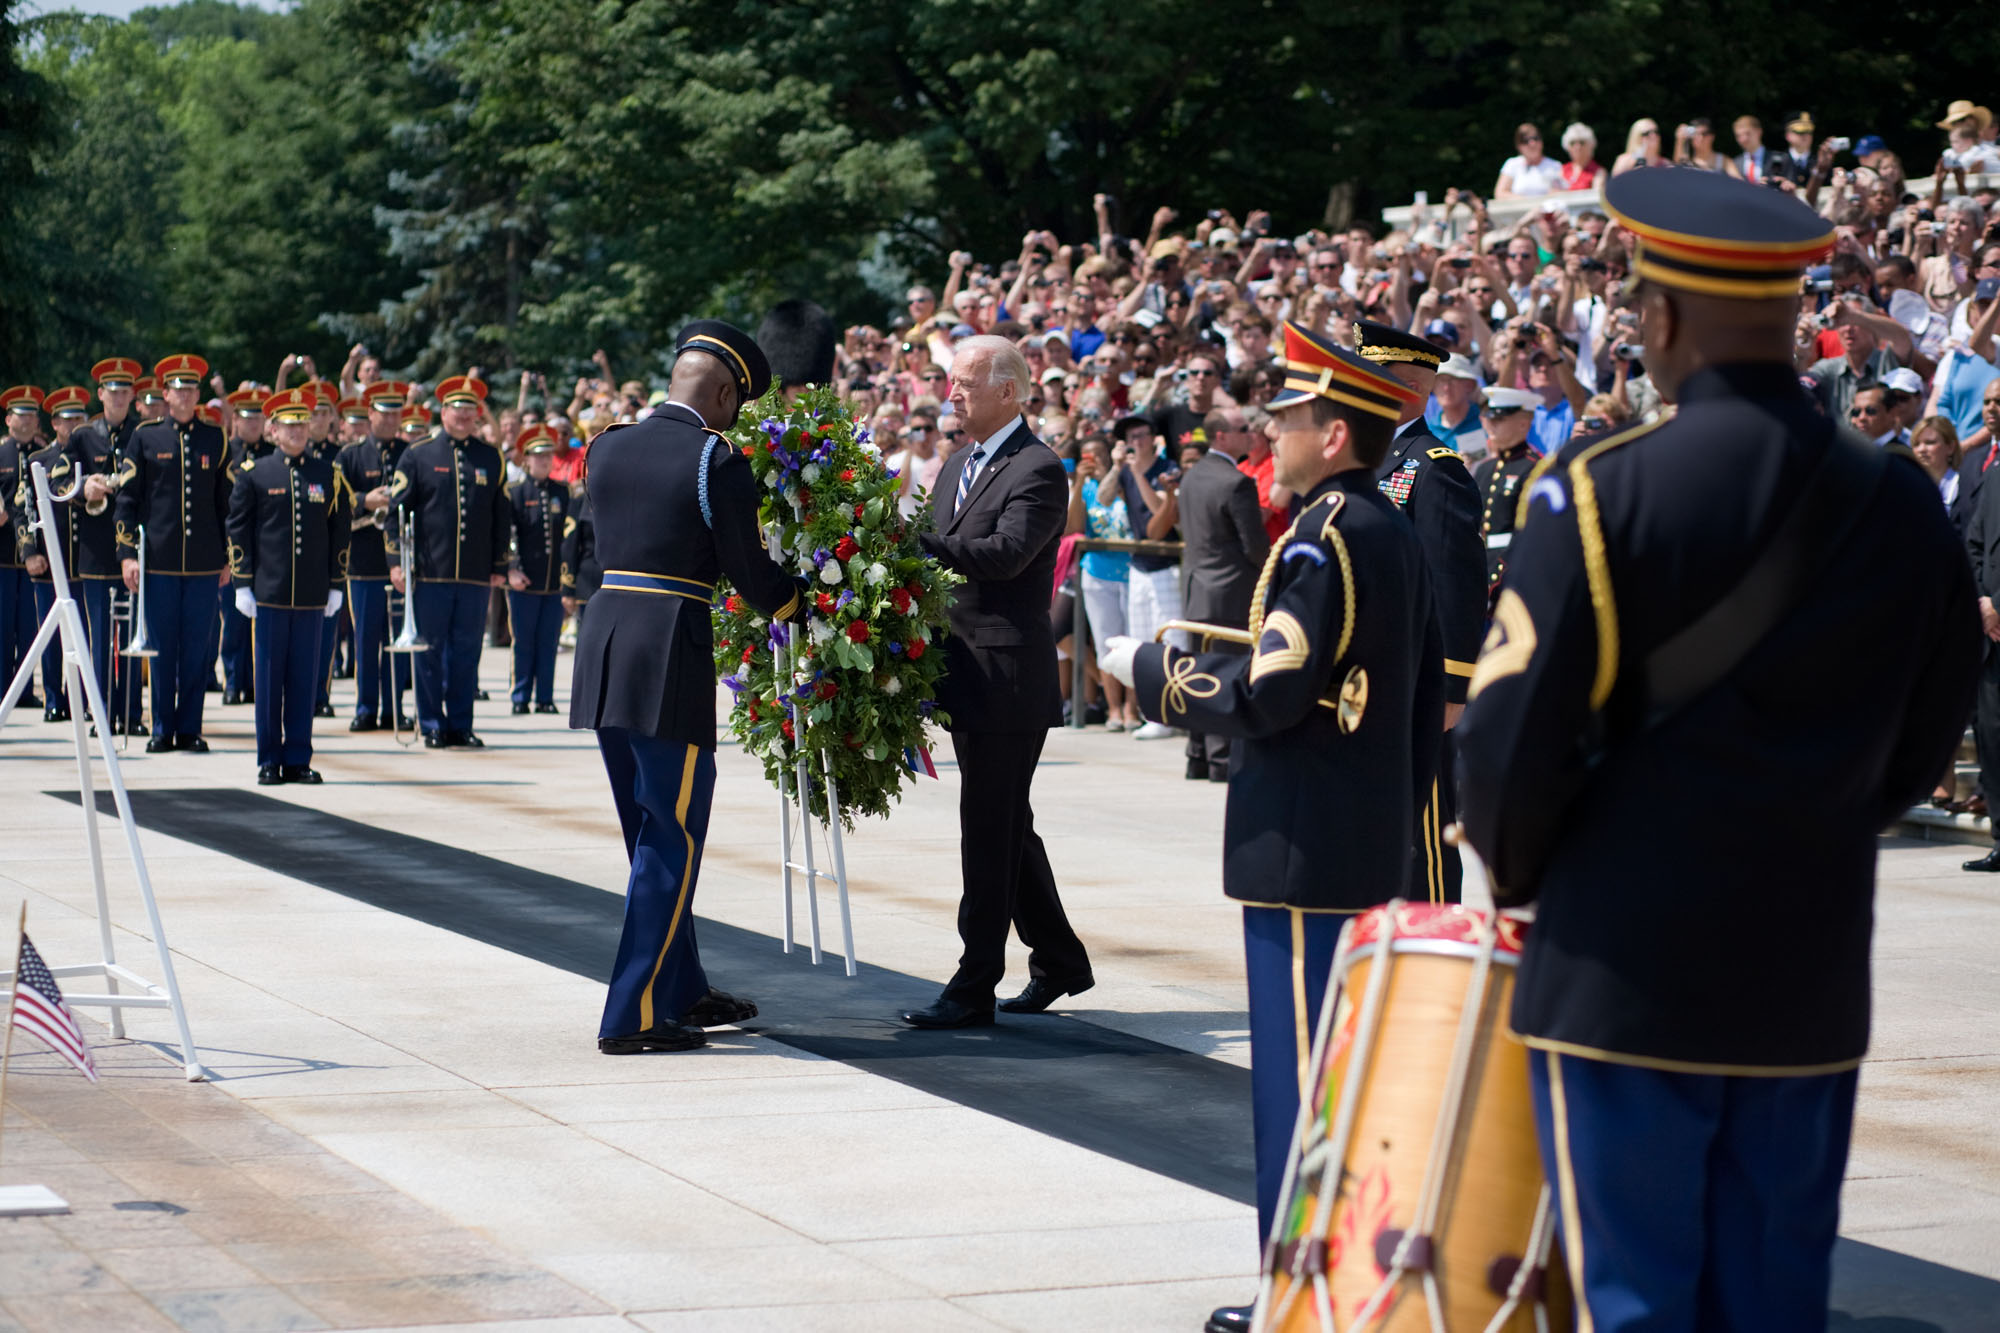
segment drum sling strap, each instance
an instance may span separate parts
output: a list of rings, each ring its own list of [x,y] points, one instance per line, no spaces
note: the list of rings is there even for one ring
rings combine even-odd
[[[1763,638],[1798,607],[1871,502],[1887,467],[1886,449],[1841,428],[1834,433],[1821,462],[1766,548],[1727,594],[1646,657],[1641,677],[1641,729],[1650,731],[1728,676]]]

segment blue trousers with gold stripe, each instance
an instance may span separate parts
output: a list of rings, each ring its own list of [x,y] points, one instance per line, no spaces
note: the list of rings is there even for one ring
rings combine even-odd
[[[1672,1072],[1532,1049],[1531,1083],[1541,1150],[1559,1203],[1561,1230],[1573,1288],[1584,1295],[1576,1324],[1581,1333],[1819,1333],[1827,1327],[1832,1256],[1857,1083],[1856,1070],[1802,1077],[1752,1077]]]
[[[39,628],[31,580],[23,567],[0,566],[0,681],[10,682]],[[23,698],[32,698],[34,694],[31,680]]]
[[[709,989],[696,944],[692,903],[709,816],[715,777],[715,753],[687,743],[655,738],[622,728],[604,728],[596,733],[631,861],[623,925],[599,1036],[626,1036],[667,1021],[678,1021]]]
[[[513,637],[513,682],[510,701],[516,704],[553,704],[559,633],[564,616],[559,593],[522,592],[509,589],[507,596]]]
[[[203,724],[204,698],[209,669],[209,630],[216,622],[216,574],[186,575],[148,571],[145,581],[147,634],[156,653],[150,667],[153,736],[200,736]]]
[[[1257,1203],[1260,1242],[1270,1237],[1297,1116],[1309,1078],[1310,1047],[1329,981],[1338,935],[1350,914],[1247,905],[1243,908],[1251,1054]]]

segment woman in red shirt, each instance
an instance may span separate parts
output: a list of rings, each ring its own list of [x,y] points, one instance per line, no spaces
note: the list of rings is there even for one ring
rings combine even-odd
[[[1561,189],[1566,190],[1593,190],[1599,187],[1604,168],[1593,159],[1597,143],[1596,136],[1590,127],[1581,123],[1571,123],[1564,132],[1561,145],[1570,160],[1561,166]]]

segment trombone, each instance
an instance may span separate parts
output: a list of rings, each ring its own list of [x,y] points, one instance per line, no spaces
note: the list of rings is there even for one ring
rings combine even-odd
[[[1256,640],[1248,630],[1193,621],[1176,619],[1168,621],[1161,625],[1155,636],[1155,642],[1164,642],[1167,634],[1173,631],[1184,631],[1201,644],[1197,651],[1207,651],[1216,641],[1243,646],[1255,646]]]
[[[401,627],[395,638],[385,649],[386,653],[408,655],[429,650],[430,645],[419,635],[414,615],[414,595],[416,552],[416,516],[413,510],[402,517],[400,537],[401,566],[405,575]],[[395,696],[394,668],[391,663],[389,685],[392,713],[392,738],[401,746],[414,746],[419,738],[419,729],[414,723],[409,730],[409,739],[405,741],[401,707]],[[413,657],[411,663],[411,688],[415,689]]]

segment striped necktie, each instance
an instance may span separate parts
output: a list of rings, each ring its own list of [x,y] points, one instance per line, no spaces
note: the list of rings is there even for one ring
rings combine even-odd
[[[962,507],[968,495],[985,454],[984,446],[982,445],[973,450],[961,475],[955,508]]]

